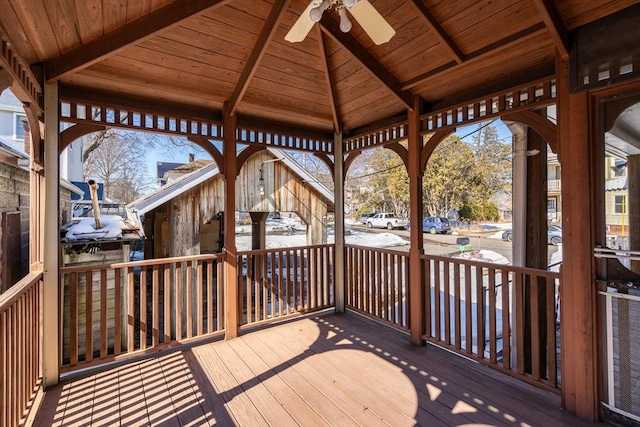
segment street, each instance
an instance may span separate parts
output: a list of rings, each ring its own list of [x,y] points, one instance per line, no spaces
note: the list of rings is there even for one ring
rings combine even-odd
[[[490,237],[498,230],[489,232],[478,232],[474,233],[470,232],[464,235],[440,234],[433,235],[429,233],[424,233],[424,250],[425,254],[442,256],[448,256],[459,252],[456,240],[461,237],[469,237],[469,244],[472,245],[474,250],[489,250],[498,253],[502,255],[512,262],[512,242],[502,240]],[[409,230],[401,229],[387,230],[389,229],[370,229],[363,225],[357,224],[349,224],[346,229],[352,229],[359,232],[384,233],[392,233],[402,237],[408,241],[410,237]],[[548,255],[550,260],[552,254],[557,251],[557,247],[549,244],[548,249]],[[394,247],[395,250],[405,251],[409,251],[409,243],[405,246]]]

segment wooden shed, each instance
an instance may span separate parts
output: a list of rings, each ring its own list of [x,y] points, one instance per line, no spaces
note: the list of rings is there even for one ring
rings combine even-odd
[[[227,215],[224,211],[224,178],[212,160],[208,165],[174,180],[128,205],[145,218],[145,233],[148,237],[145,246],[145,258],[192,255],[221,252],[223,245],[221,219],[235,221],[235,212]],[[327,243],[327,213],[334,211],[333,194],[306,171],[284,150],[267,148],[249,156],[240,169],[236,183],[236,212],[247,212],[258,219],[252,233],[263,233],[265,220],[268,212],[294,212],[307,224],[307,244],[312,245]]]

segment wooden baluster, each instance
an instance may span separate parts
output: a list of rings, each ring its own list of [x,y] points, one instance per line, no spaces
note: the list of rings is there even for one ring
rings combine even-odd
[[[152,346],[156,348],[159,344],[160,337],[159,336],[160,300],[159,289],[159,264],[154,264],[152,268]]]
[[[128,295],[127,314],[127,352],[130,353],[135,350],[134,332],[135,320],[136,313],[135,312],[135,307],[134,280],[133,269],[128,268],[127,277]]]
[[[116,269],[114,273],[114,278],[115,282],[114,287],[114,301],[115,299],[114,308],[114,348],[113,352],[116,356],[121,353],[123,326],[122,322],[123,318],[122,281],[122,269]],[[104,334],[107,334],[106,330]]]
[[[193,274],[193,261],[186,261],[186,281],[185,285],[186,313],[186,338],[193,338],[193,315],[194,311],[193,302],[193,289],[194,285]]]
[[[556,317],[555,308],[555,279],[552,277],[547,277],[546,282],[546,304],[547,312],[546,316],[547,326],[547,341],[546,345],[547,349],[548,377],[548,381],[549,385],[555,388],[557,385],[557,371],[556,348],[557,344],[556,339],[556,325],[555,321]]]
[[[497,341],[496,318],[496,297],[495,268],[488,268],[489,284],[489,288],[487,297],[489,305],[489,334],[490,356],[490,361],[493,365],[497,363]]]
[[[100,273],[100,358],[103,359],[108,355],[108,316],[107,309],[108,311],[107,298],[107,272],[104,268]],[[115,280],[114,287],[115,288],[119,287],[119,283]],[[113,304],[118,305],[119,301],[115,300]],[[115,337],[116,341],[119,337]]]
[[[461,295],[460,266],[457,262],[453,262],[452,264],[454,276],[454,324],[455,344],[455,348],[460,351],[461,347]]]
[[[146,266],[142,266],[140,271],[139,282],[139,332],[140,336],[139,349],[147,349],[147,270]],[[130,268],[130,274],[133,274],[133,268]]]
[[[484,280],[481,267],[475,266],[476,285],[477,309],[477,355],[480,359],[484,359],[484,349],[486,337],[485,335],[486,327],[485,309],[486,299],[485,300],[486,292],[484,285]]]
[[[444,331],[445,335],[444,337],[444,341],[447,345],[451,345],[451,300],[450,277],[450,263],[446,259],[443,263],[444,285],[443,294],[444,292]]]
[[[183,336],[183,324],[182,320],[183,310],[183,276],[182,261],[178,261],[175,266],[175,273],[176,277],[175,284],[176,288],[175,295],[176,295],[175,302],[175,320],[176,330],[175,332],[177,341],[181,341]]]
[[[503,359],[502,364],[504,368],[510,370],[511,368],[511,343],[510,330],[511,332],[510,321],[511,313],[509,308],[510,306],[510,294],[509,271],[505,269],[501,269],[502,308],[502,327],[503,341],[502,339],[503,347]]]
[[[525,320],[524,297],[524,273],[516,273],[515,282],[515,307],[514,307],[516,323],[515,327],[516,331],[517,364],[516,368],[518,373],[522,376],[525,372]]]
[[[472,302],[471,270],[471,265],[465,263],[464,267],[465,275],[464,281],[465,317],[465,352],[468,354],[472,354],[473,337],[472,310],[473,303]]]
[[[70,366],[76,366],[78,362],[78,321],[79,323],[78,314],[78,273],[75,272],[70,275]]]
[[[90,362],[93,358],[93,272],[90,270],[85,273],[85,362]],[[106,269],[101,269],[101,274],[104,270],[106,274]]]

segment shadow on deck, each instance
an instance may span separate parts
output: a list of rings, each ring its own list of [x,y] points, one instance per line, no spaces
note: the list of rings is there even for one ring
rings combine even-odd
[[[583,421],[562,410],[559,397],[432,346],[413,347],[406,336],[363,320],[356,314],[304,318],[245,334],[236,339],[199,345],[177,352],[167,353],[67,382],[47,391],[35,425],[184,425],[294,425],[433,426],[486,425],[551,426],[584,425]]]

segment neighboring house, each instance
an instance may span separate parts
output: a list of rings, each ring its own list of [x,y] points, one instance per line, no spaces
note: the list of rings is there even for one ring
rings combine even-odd
[[[144,215],[145,233],[148,239],[145,243],[145,258],[191,255],[207,252],[216,252],[220,250],[219,233],[224,215],[224,180],[215,163],[211,161],[205,166],[181,177],[131,203],[128,207],[137,210],[140,215]],[[269,148],[250,157],[242,167],[236,185],[236,212],[295,212],[307,225],[307,244],[322,244],[327,242],[326,216],[334,207],[333,193],[319,183],[282,150]],[[228,217],[235,220],[235,212]]]
[[[29,234],[30,212],[30,177],[28,169],[29,157],[26,153],[13,148],[14,144],[0,140],[0,293],[6,290],[29,272]],[[65,180],[60,178],[60,200],[61,224],[67,220],[69,215],[72,194],[82,194],[82,190]]]
[[[561,195],[561,166],[556,154],[549,151],[547,162],[547,207],[548,221],[552,223],[561,223],[562,219],[562,215],[561,206],[562,202]]]
[[[627,247],[622,242],[628,235],[629,231],[628,202],[628,192],[627,161],[618,159],[608,155],[605,159],[605,221],[607,229],[607,235],[614,239],[622,239],[616,246]]]
[[[157,175],[156,177],[158,185],[161,186],[167,184],[165,176],[167,173],[185,164],[183,163],[165,162],[157,161]]]
[[[25,144],[25,137],[28,137],[28,127],[26,123],[26,116],[22,105],[8,89],[0,93],[0,293],[6,290],[29,272],[29,243],[30,199],[29,144]],[[60,181],[60,223],[66,222],[70,215],[72,194],[83,195],[82,190],[72,184],[61,176]]]

